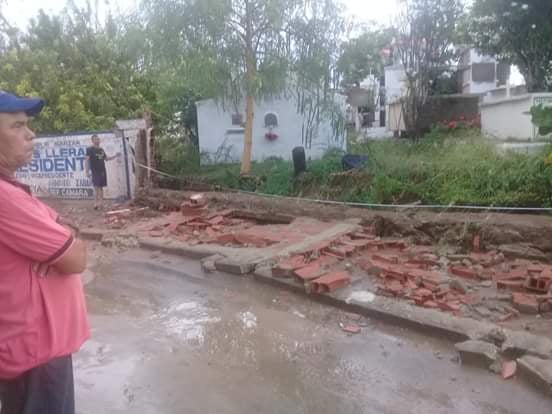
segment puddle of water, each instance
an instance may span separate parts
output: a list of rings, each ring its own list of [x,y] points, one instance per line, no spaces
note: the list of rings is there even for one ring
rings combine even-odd
[[[210,315],[210,310],[198,302],[194,301],[185,301],[173,303],[151,317],[152,320],[159,322],[169,336],[175,336],[186,341],[195,342],[201,345],[205,343],[205,325],[220,322],[222,318]]]
[[[257,326],[257,319],[256,315],[249,311],[245,311],[247,312],[239,312],[238,317],[242,323],[245,328],[249,330],[254,330]]]

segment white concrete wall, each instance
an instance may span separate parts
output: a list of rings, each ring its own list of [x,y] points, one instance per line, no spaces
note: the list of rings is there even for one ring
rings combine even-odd
[[[385,67],[385,80],[386,102],[388,104],[392,103],[402,97],[404,92],[406,76],[403,65],[396,65],[392,66]]]
[[[394,132],[399,132],[405,130],[404,118],[402,108],[402,103],[396,102],[389,105],[387,111],[387,123],[386,121],[387,130]]]
[[[532,100],[529,94],[524,97],[518,97],[490,103],[484,103],[480,105],[481,115],[482,132],[486,135],[496,138],[505,140],[510,138],[513,139],[529,139],[533,137],[533,127],[529,111],[532,104]]]
[[[537,138],[537,132],[535,127],[531,121],[530,108],[534,105],[544,102],[552,103],[552,93],[544,93],[542,94],[528,94],[508,97],[501,99],[488,99],[480,105],[481,113],[482,130],[486,135],[503,140],[510,139],[526,140]]]
[[[344,128],[337,141],[330,120],[324,119],[316,126],[310,148],[302,139],[303,126],[306,117],[297,112],[297,108],[293,100],[276,99],[269,102],[265,101],[256,102],[254,109],[252,159],[258,161],[271,157],[279,157],[287,160],[291,159],[292,149],[298,146],[305,147],[307,158],[318,159],[329,149],[336,147],[346,151],[346,141]],[[231,108],[224,108],[213,100],[204,100],[196,103],[198,116],[199,145],[203,164],[212,163],[239,162],[242,157],[244,136],[242,127],[232,125],[232,115],[235,111]],[[270,112],[275,113],[278,117],[278,126],[271,131],[279,135],[275,141],[266,140],[265,135],[269,130],[264,123],[264,116]],[[345,97],[338,96],[338,103],[344,119],[345,115]],[[245,122],[245,104],[238,106]]]

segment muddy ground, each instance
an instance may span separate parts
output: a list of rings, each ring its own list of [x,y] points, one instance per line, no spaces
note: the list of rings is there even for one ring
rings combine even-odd
[[[92,338],[75,358],[78,414],[109,413],[202,413],[245,414],[262,413],[379,414],[428,413],[489,414],[549,414],[551,402],[516,379],[506,381],[485,371],[462,366],[448,344],[309,301],[288,292],[258,284],[249,279],[218,273],[205,274],[196,261],[139,250],[107,248],[91,243],[92,266],[87,278],[86,292],[92,327]],[[340,323],[354,323],[363,327],[360,333],[353,336],[342,331]]]

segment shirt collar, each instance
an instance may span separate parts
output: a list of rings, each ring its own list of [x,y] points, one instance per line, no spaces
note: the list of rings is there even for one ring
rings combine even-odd
[[[30,196],[32,194],[31,189],[29,186],[18,181],[15,177],[4,172],[2,168],[0,168],[0,180],[4,181],[27,192]]]

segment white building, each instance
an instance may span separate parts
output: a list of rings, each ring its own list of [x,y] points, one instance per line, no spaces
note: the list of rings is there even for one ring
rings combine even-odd
[[[345,104],[345,96],[337,95],[334,111],[325,111],[321,108],[305,110],[303,114],[298,111],[297,101],[293,98],[282,98],[256,102],[254,109],[252,159],[258,161],[271,157],[277,157],[287,160],[291,159],[293,148],[300,146],[305,148],[307,159],[320,159],[328,149],[337,148],[346,151]],[[243,151],[245,114],[237,112],[229,107],[225,107],[213,99],[209,99],[196,102],[198,121],[199,144],[202,164],[240,162]],[[245,104],[241,103],[238,108],[245,108]]]
[[[405,94],[406,90],[405,81],[406,83],[406,75],[405,70],[403,65],[399,63],[384,68],[385,78],[385,100],[387,105],[391,104],[395,102],[401,98]]]
[[[498,63],[495,58],[481,54],[475,49],[467,49],[462,53],[459,67],[462,89],[462,93],[467,94],[483,94],[507,83],[510,76],[510,66],[507,64]]]

